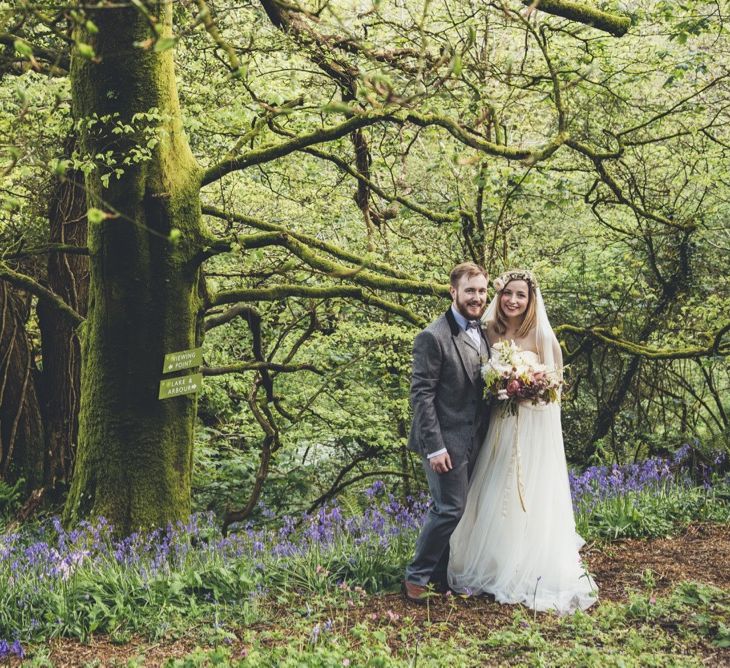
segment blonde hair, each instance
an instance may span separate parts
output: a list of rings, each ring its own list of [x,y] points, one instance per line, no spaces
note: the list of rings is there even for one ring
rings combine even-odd
[[[521,325],[516,333],[516,337],[522,339],[536,326],[536,282],[531,272],[524,270],[510,270],[494,281],[497,289],[495,316],[494,320],[490,323],[494,331],[499,335],[504,335],[507,330],[508,318],[502,309],[501,298],[504,289],[512,282],[518,280],[526,281],[528,288],[528,303]]]

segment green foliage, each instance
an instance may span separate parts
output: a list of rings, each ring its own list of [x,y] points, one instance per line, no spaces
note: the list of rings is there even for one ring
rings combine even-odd
[[[402,276],[443,283],[452,264],[467,257],[484,262],[493,274],[515,264],[533,268],[539,276],[553,325],[570,324],[594,333],[561,334],[572,383],[563,405],[566,448],[571,461],[581,466],[603,455],[619,463],[669,448],[687,434],[708,440],[727,436],[729,375],[726,356],[719,352],[701,358],[647,359],[633,368],[633,356],[609,343],[612,337],[651,349],[674,351],[710,346],[726,319],[730,289],[726,269],[728,141],[727,82],[719,54],[727,52],[728,28],[713,3],[652,1],[631,9],[633,28],[620,40],[536,10],[527,18],[517,7],[458,2],[448,6],[417,0],[399,4],[377,2],[361,13],[339,0],[298,17],[308,26],[307,39],[277,27],[259,5],[240,5],[210,15],[215,25],[202,31],[198,13],[176,2],[169,33],[145,14],[149,38],[122,52],[131,65],[156,54],[176,64],[182,129],[155,107],[127,115],[99,112],[72,119],[68,77],[59,67],[69,45],[31,4],[18,9],[22,35],[8,44],[0,94],[0,133],[4,137],[0,213],[0,252],[43,245],[47,237],[48,184],[74,167],[101,181],[103,199],[135,168],[150,169],[155,154],[185,132],[201,170],[374,111],[391,111],[394,119],[362,129],[357,150],[355,133],[316,146],[325,156],[300,151],[232,173],[201,190],[201,202],[258,218],[337,246],[350,254],[345,273],[327,272],[277,245],[245,249],[235,239],[256,230],[256,224],[207,216],[209,234],[232,249],[204,260],[201,291],[212,297],[225,289],[356,285],[364,264],[383,260]],[[272,372],[268,389],[261,373],[250,371],[207,378],[201,402],[196,479],[196,506],[221,512],[246,506],[269,426],[276,435],[262,498],[267,506],[303,509],[338,481],[344,484],[375,469],[393,473],[394,479],[423,482],[402,452],[409,419],[407,392],[413,325],[358,300],[293,298],[247,303],[261,318],[261,351],[242,317],[205,332],[206,366],[253,361],[312,365],[320,372]],[[100,41],[91,6],[61,11],[78,31],[72,47],[83,67],[95,64]],[[555,138],[559,128],[571,141],[541,160],[506,160],[473,147],[474,141],[529,150]],[[426,321],[445,309],[446,299],[374,290],[367,296],[391,299]],[[633,525],[629,532],[662,532],[661,520],[642,521],[626,503],[603,518],[606,532]],[[106,138],[96,151],[62,155],[69,131]],[[173,219],[161,236],[174,249],[196,242]],[[169,179],[200,177],[192,161],[182,170],[176,155],[163,168]],[[368,165],[367,212],[351,171]],[[406,113],[429,114],[452,129],[402,121]],[[88,214],[92,226],[106,221],[112,210],[99,201]],[[240,45],[237,64],[220,65],[227,45]],[[268,426],[256,419],[255,406],[269,410]],[[612,1],[604,9],[626,14],[626,6]],[[358,461],[350,477],[339,478],[345,467]],[[204,313],[209,319],[222,313],[220,305]]]
[[[238,642],[219,644],[213,648],[198,647],[186,657],[168,660],[166,668],[226,666],[305,666],[323,668],[346,666],[465,666],[486,665],[615,667],[672,666],[700,666],[705,664],[697,649],[703,648],[707,657],[722,649],[727,637],[727,628],[723,621],[729,612],[727,593],[710,586],[686,582],[660,597],[650,590],[633,593],[627,603],[603,603],[590,613],[579,613],[561,618],[546,615],[532,620],[519,608],[497,628],[467,627],[456,621],[420,624],[389,611],[378,621],[349,622],[346,616],[329,617],[333,611],[329,602],[320,598],[309,599],[306,616],[300,616],[297,609],[283,614],[275,628],[263,626],[256,630],[244,630]],[[454,601],[454,613],[461,603]]]
[[[229,648],[221,647],[211,650],[198,649],[189,656],[182,659],[171,660],[164,664],[165,668],[208,668],[214,666],[233,666],[240,668],[251,666],[298,668],[340,668],[351,664],[371,668],[384,668],[394,666],[408,666],[409,662],[396,660],[386,642],[382,633],[369,631],[365,629],[353,629],[351,636],[343,643],[336,640],[325,640],[313,644],[309,647],[287,645],[270,647],[262,646],[255,649],[245,651],[244,658],[235,656]]]
[[[213,510],[218,516],[231,508],[244,507],[247,497],[253,483],[257,463],[251,452],[238,446],[242,441],[236,434],[220,431],[213,428],[206,428],[197,432],[193,473],[193,489],[194,511]]]
[[[708,490],[701,487],[685,487],[677,485],[657,490],[651,489],[638,492],[631,491],[584,507],[579,506],[576,515],[577,532],[587,540],[615,540],[625,538],[646,538],[666,536],[676,534],[695,521],[705,521],[725,523],[730,522],[730,488],[727,481],[718,480],[716,486]]]
[[[0,479],[0,528],[3,522],[10,518],[19,507],[23,499],[25,479],[20,479],[12,485]]]
[[[410,536],[405,539],[393,540],[384,545],[374,540],[357,547],[346,536],[342,536],[342,540],[332,548],[325,550],[312,549],[300,557],[293,557],[273,563],[267,568],[266,580],[268,584],[282,591],[308,592],[315,594],[323,594],[337,590],[342,582],[352,583],[364,590],[372,593],[397,588],[402,580],[404,568],[412,555],[415,536]]]
[[[409,424],[408,391],[413,330],[397,322],[368,323],[363,315],[347,305],[330,305],[325,315],[330,322],[305,342],[298,351],[298,362],[313,364],[323,375],[280,374],[276,380],[276,391],[288,417],[277,416],[280,446],[271,463],[262,502],[280,513],[305,509],[312,498],[326,492],[342,467],[354,458],[363,457],[366,467],[371,461],[378,470],[391,470],[400,474],[399,456]],[[197,508],[217,510],[240,508],[246,504],[258,463],[263,435],[252,414],[247,397],[254,372],[206,379],[199,412],[206,425],[196,436],[195,501]],[[205,360],[212,366],[245,356],[252,337],[244,321],[231,322],[226,333],[213,329],[205,340]],[[279,355],[286,356],[288,342],[307,326],[307,313],[292,307],[295,326],[279,348]],[[274,322],[262,331],[266,339],[276,337]],[[276,317],[272,309],[261,309],[264,316]]]
[[[42,528],[9,537],[5,549],[22,547],[33,558],[31,568],[16,569],[7,558],[0,565],[7,587],[0,591],[0,637],[19,634],[24,641],[60,636],[88,639],[94,633],[105,633],[123,643],[136,634],[156,639],[178,637],[197,627],[221,639],[236,626],[267,618],[282,607],[307,619],[309,631],[313,628],[312,609],[320,606],[331,619],[346,618],[348,610],[362,609],[370,595],[396,590],[413,552],[417,529],[391,532],[388,523],[405,521],[371,514],[372,532],[361,534],[328,526],[327,513],[313,523],[306,522],[292,534],[293,520],[281,528],[257,533],[249,531],[222,541],[213,525],[189,529],[172,540],[168,534],[157,534],[151,541],[137,535],[127,548],[113,548],[108,530],[98,529],[55,537]],[[640,511],[609,514],[614,505],[599,504],[595,513],[578,514],[578,530],[588,539],[664,535],[678,531],[690,519],[730,522],[730,509],[722,487],[716,496],[703,490],[679,490],[656,495],[656,501],[627,495]],[[631,600],[621,619],[646,622],[685,610],[682,606],[703,607],[702,615],[694,617],[688,632],[700,635],[721,648],[727,641],[727,624],[720,622],[726,601],[710,588],[684,586],[672,599],[669,611],[655,606],[652,598],[655,582],[652,573],[644,573],[644,585],[651,594]],[[514,627],[478,641],[505,661],[525,650],[549,656],[554,648],[541,629],[528,620],[517,616]],[[601,600],[594,612],[570,617],[573,631],[584,628],[583,638],[589,638],[605,625],[617,624],[617,608]],[[359,520],[360,501],[356,498],[337,512],[353,513],[344,519]],[[570,656],[603,656],[587,642]],[[59,555],[56,548],[72,539],[75,547]],[[637,652],[650,652],[639,634]],[[319,531],[334,531],[327,540],[320,540]],[[50,575],[42,559],[56,563]],[[368,512],[377,511],[377,504],[369,500]],[[89,559],[89,549],[104,557]],[[663,637],[651,636],[660,645],[667,641]],[[301,541],[304,550],[289,549]]]

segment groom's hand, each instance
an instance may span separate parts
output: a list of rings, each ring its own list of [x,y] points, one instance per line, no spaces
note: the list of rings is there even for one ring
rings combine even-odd
[[[433,471],[440,474],[447,472],[453,468],[448,452],[441,455],[434,457],[429,460],[430,465]]]

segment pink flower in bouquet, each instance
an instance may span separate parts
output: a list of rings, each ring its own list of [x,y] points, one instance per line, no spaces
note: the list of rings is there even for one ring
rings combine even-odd
[[[523,353],[513,342],[496,344],[499,355],[492,359],[487,360],[482,369],[485,386],[485,394],[495,398],[502,403],[508,414],[515,415],[520,404],[524,402],[530,402],[534,405],[545,405],[552,402],[559,402],[562,381],[556,373],[550,371],[542,364],[536,364]]]

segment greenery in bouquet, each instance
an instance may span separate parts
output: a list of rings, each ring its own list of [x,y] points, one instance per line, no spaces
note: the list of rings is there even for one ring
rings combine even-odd
[[[499,355],[488,359],[481,369],[485,384],[485,396],[501,403],[508,414],[516,414],[519,403],[528,401],[535,405],[543,405],[560,400],[560,391],[563,384],[560,370],[547,368],[544,364],[533,362],[514,342],[513,341],[497,344]]]

